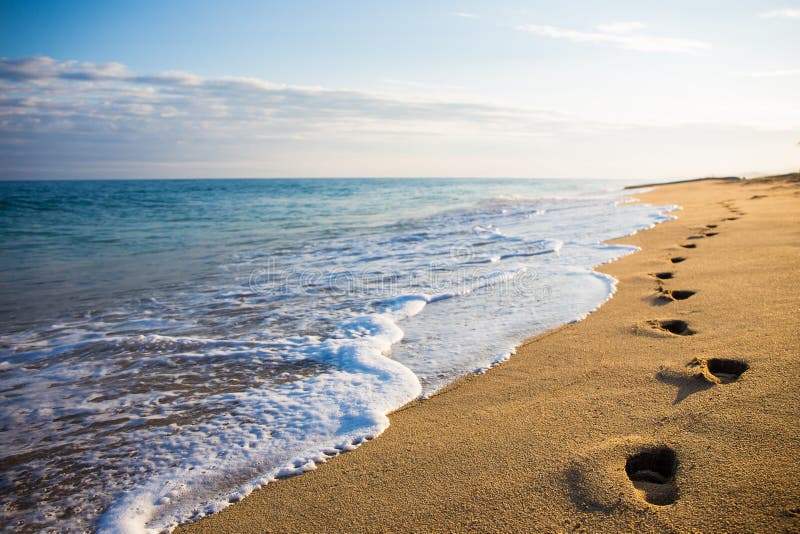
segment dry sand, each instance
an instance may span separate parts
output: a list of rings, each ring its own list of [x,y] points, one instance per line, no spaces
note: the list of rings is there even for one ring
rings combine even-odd
[[[708,181],[662,186],[638,197],[650,203],[682,204],[677,220],[617,241],[642,247],[642,251],[601,268],[621,281],[616,296],[588,319],[527,340],[511,360],[481,376],[468,377],[427,401],[413,403],[391,416],[391,427],[377,439],[320,467],[317,471],[273,483],[217,514],[181,528],[179,532],[358,531],[575,531],[622,530],[661,531],[800,531],[800,288],[800,182],[783,179],[741,182]],[[742,360],[750,368],[736,379],[737,365],[717,362],[711,358]],[[625,471],[628,458],[642,451],[651,452],[628,463],[633,482]]]

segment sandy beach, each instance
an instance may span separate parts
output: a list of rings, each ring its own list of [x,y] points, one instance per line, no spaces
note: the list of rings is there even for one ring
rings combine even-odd
[[[587,318],[525,341],[509,361],[481,375],[466,377],[428,400],[415,402],[391,415],[391,427],[380,437],[319,467],[316,471],[272,483],[217,514],[180,528],[176,532],[533,531],[800,531],[800,343],[798,339],[800,247],[800,174],[788,177],[742,181],[702,181],[660,186],[646,193],[631,192],[644,203],[682,205],[676,219],[616,242],[638,246],[642,250],[599,269],[619,279],[616,296]]]

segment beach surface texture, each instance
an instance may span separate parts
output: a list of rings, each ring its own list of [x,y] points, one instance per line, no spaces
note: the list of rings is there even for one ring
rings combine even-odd
[[[584,320],[532,338],[520,346],[511,360],[480,375],[467,376],[429,399],[412,403],[391,416],[391,427],[377,439],[306,474],[273,482],[236,504],[198,522],[180,527],[177,532],[532,531],[800,531],[800,285],[800,174],[774,178],[742,181],[704,181],[660,186],[646,193],[633,192],[644,203],[682,205],[676,219],[618,241],[643,249],[599,269],[619,279],[617,295]]]

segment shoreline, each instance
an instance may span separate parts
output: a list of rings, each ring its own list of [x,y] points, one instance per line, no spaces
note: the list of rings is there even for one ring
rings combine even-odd
[[[667,181],[668,182],[655,182],[626,186],[622,189],[626,190],[655,187],[659,186],[691,183],[700,182],[733,181],[733,182],[745,180],[745,178],[733,176],[727,177],[710,177],[687,179]]]
[[[395,530],[606,529],[685,530],[692,528],[720,530],[800,528],[800,453],[797,381],[799,375],[792,313],[798,301],[792,275],[798,270],[797,238],[800,189],[795,181],[728,181],[709,180],[653,185],[656,189],[636,196],[641,202],[683,205],[677,219],[610,243],[634,244],[642,250],[595,269],[619,279],[616,295],[584,320],[551,330],[521,343],[511,359],[481,375],[467,375],[423,401],[414,401],[390,415],[392,424],[380,438],[363,445],[356,454],[339,455],[314,472],[274,482],[216,514],[179,528],[178,532]],[[666,473],[662,484],[628,479],[625,461],[633,454],[660,446],[675,455],[676,473]],[[715,384],[712,365],[686,368],[691,360],[708,361],[716,356],[745,361],[750,367],[738,382]],[[756,247],[770,247],[771,254],[741,254]],[[752,293],[729,291],[747,285]],[[699,368],[708,378],[695,377]]]

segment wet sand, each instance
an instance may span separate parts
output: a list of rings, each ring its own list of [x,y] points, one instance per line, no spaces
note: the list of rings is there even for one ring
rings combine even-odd
[[[616,296],[586,319],[527,340],[510,360],[480,376],[469,376],[429,400],[413,403],[391,416],[391,427],[380,437],[319,467],[316,471],[270,484],[220,513],[180,528],[178,532],[533,531],[800,531],[800,181],[793,179],[694,182],[661,186],[647,193],[630,192],[645,202],[683,205],[675,220],[615,242],[640,246],[642,251],[600,268],[620,280]]]

